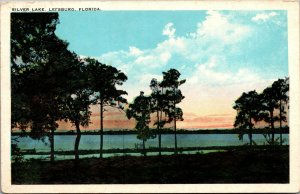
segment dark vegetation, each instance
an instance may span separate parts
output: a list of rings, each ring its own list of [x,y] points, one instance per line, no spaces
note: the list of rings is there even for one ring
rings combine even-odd
[[[122,148],[119,148],[115,149],[109,149],[101,151],[104,153],[113,154],[124,154],[141,153],[145,156],[150,152],[174,152],[175,148],[141,148],[143,149],[136,148],[132,149],[128,148],[120,149]],[[204,151],[218,151],[239,150],[244,150],[249,146],[245,145],[241,146],[237,146],[216,146],[194,147],[179,147],[177,148],[177,152],[182,153],[186,151],[200,151],[201,154],[203,150]],[[18,155],[15,156],[19,156],[22,160],[24,155],[49,155],[49,152],[45,151],[46,152],[38,151],[38,152],[34,149],[30,149],[32,150],[27,150],[17,151]],[[79,150],[79,154],[81,155],[98,154],[100,150]],[[73,151],[69,150],[71,151],[54,151],[55,155],[73,155]],[[255,147],[255,150],[274,149],[267,145],[260,145]],[[288,149],[288,145],[283,145],[282,148]]]
[[[22,13],[11,13],[11,26],[12,30],[11,37],[12,117],[12,129],[22,129],[24,135],[28,135],[34,139],[42,139],[48,136],[51,148],[50,161],[54,162],[55,132],[58,127],[58,121],[62,120],[72,123],[76,131],[76,137],[74,149],[75,160],[79,160],[79,146],[82,133],[80,127],[89,125],[91,113],[90,106],[98,103],[100,115],[100,143],[99,147],[101,159],[103,156],[104,112],[110,110],[104,108],[111,107],[116,109],[123,110],[128,101],[122,96],[127,94],[127,91],[116,89],[127,80],[127,76],[119,70],[112,66],[104,64],[93,58],[80,58],[76,53],[68,51],[68,43],[55,35],[56,26],[59,22],[58,13],[38,13],[34,14]],[[161,137],[166,123],[173,123],[175,155],[177,151],[177,131],[176,122],[183,120],[183,110],[176,106],[184,97],[178,87],[186,82],[179,79],[181,74],[177,69],[171,69],[163,73],[163,81],[152,79],[150,85],[152,92],[149,96],[144,96],[142,91],[126,111],[128,119],[134,118],[136,122],[137,138],[142,140],[144,146],[146,140],[158,135],[159,141],[158,147],[161,148]],[[156,114],[155,130],[150,129],[150,114]]]
[[[130,104],[126,112],[128,119],[134,118],[136,121],[137,137],[143,141],[143,147],[145,150],[145,141],[150,138],[154,138],[157,133],[158,137],[158,144],[159,150],[161,149],[161,134],[163,133],[165,124],[173,122],[173,133],[175,137],[175,143],[174,141],[175,149],[174,149],[176,155],[177,151],[177,132],[176,121],[183,120],[183,112],[181,108],[176,107],[176,104],[180,103],[184,97],[178,87],[184,83],[185,83],[185,80],[178,80],[181,74],[175,69],[171,69],[168,71],[163,73],[163,79],[160,83],[155,79],[151,79],[150,86],[152,92],[149,96],[145,96],[143,91],[141,91],[139,96],[135,98],[134,102]],[[154,114],[156,117],[156,121],[154,122],[154,126],[157,126],[156,130],[151,130],[149,126],[151,122],[151,114]],[[160,156],[162,151],[159,151]]]
[[[166,156],[155,156],[139,157],[129,156],[98,159],[96,158],[82,159],[77,163],[71,160],[55,161],[53,165],[46,161],[32,160],[28,162],[19,164],[12,164],[12,183],[15,184],[117,184],[158,183],[162,184],[167,183],[289,183],[289,157],[288,150],[283,148],[272,150],[248,150],[248,149],[224,152],[217,152],[205,154],[182,155],[182,154]]]
[[[289,84],[288,78],[277,80],[259,95],[255,90],[241,95],[235,102],[233,107],[237,112],[233,130],[187,131],[177,129],[177,121],[183,121],[183,111],[178,105],[184,98],[179,87],[187,81],[180,79],[181,73],[174,68],[162,73],[163,80],[152,79],[149,86],[151,90],[150,94],[140,93],[129,106],[126,99],[122,97],[128,93],[124,90],[118,89],[127,80],[127,76],[115,67],[104,64],[93,58],[81,58],[75,53],[68,50],[68,43],[55,35],[56,26],[59,22],[58,13],[11,13],[11,82],[12,112],[11,123],[12,129],[20,129],[22,133],[12,133],[12,183],[17,184],[104,183],[258,183],[287,183],[289,170],[288,146],[283,145],[282,133],[288,133],[289,129],[287,124],[288,96]],[[216,146],[205,149],[226,150],[226,152],[203,154],[184,155],[179,153],[188,150],[202,151],[206,148],[177,148],[177,137],[178,133],[183,134],[193,133],[198,134],[224,134],[237,133],[242,140],[244,134],[248,134],[250,146],[229,146],[225,148]],[[25,161],[23,157],[24,152],[17,147],[18,137],[15,135],[28,136],[34,139],[40,139],[49,138],[51,151],[38,154],[50,154],[50,162],[46,161],[34,160]],[[133,134],[144,143],[142,149],[131,150],[127,149],[103,150],[103,134]],[[113,109],[123,111],[129,119],[136,119],[135,131],[118,131],[104,132],[105,127],[103,122],[104,112]],[[74,145],[74,151],[54,151],[55,137],[59,134],[76,134],[76,139]],[[99,134],[100,141],[99,150],[79,150],[81,134]],[[99,132],[82,132],[81,127],[89,125],[91,113],[90,109],[91,105],[99,105],[100,121]],[[121,153],[142,153],[146,156],[148,152],[158,152],[158,156],[135,157],[131,156],[103,158],[103,153]],[[161,134],[174,134],[174,148],[161,148]],[[72,123],[75,128],[71,132],[57,133],[58,122],[63,120]],[[264,133],[268,146],[257,146],[251,136],[255,133]],[[63,154],[68,155],[74,153],[75,162],[71,160],[61,161],[54,161],[54,154]],[[158,137],[158,147],[145,149],[145,143],[148,139]],[[90,153],[99,153],[99,159],[79,159],[80,154]],[[170,156],[162,156],[161,151],[175,153]],[[276,140],[274,133],[279,133],[280,137]]]
[[[58,127],[58,121],[62,120],[71,122],[75,128],[77,137],[75,143],[74,150],[75,160],[79,159],[78,151],[81,135],[80,126],[89,126],[91,113],[89,105],[100,104],[100,143],[99,147],[100,153],[100,157],[102,157],[103,142],[103,117],[104,107],[109,106],[118,109],[123,109],[124,103],[128,102],[121,96],[127,94],[125,91],[116,89],[117,85],[122,85],[127,78],[126,75],[114,67],[103,64],[95,59],[89,58],[82,59],[75,53],[68,51],[68,43],[58,38],[55,34],[56,25],[59,24],[58,13],[11,13],[11,69],[12,103],[12,129],[17,128],[23,131],[29,131],[29,135],[34,139],[42,139],[48,136],[51,149],[50,160],[54,162],[54,137],[55,131]]]
[[[268,144],[273,145],[279,144],[282,145],[283,141],[282,134],[283,130],[283,122],[287,122],[286,111],[289,107],[288,102],[289,98],[288,94],[289,88],[289,78],[279,79],[270,86],[264,89],[262,93],[258,94],[255,90],[245,93],[245,92],[236,100],[233,107],[237,112],[236,120],[233,126],[241,131],[239,138],[242,139],[244,134],[248,132],[249,141],[251,147],[254,143],[252,137],[253,131],[255,127],[259,122],[263,122],[267,124],[265,130],[269,133],[265,133],[264,135]],[[276,132],[275,123],[279,122],[278,130],[280,134],[280,138],[275,140],[275,134]],[[287,126],[285,124],[285,129]]]

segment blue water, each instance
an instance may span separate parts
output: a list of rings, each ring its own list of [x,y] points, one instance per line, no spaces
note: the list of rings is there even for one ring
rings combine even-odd
[[[246,134],[243,141],[239,141],[237,134],[178,134],[177,139],[178,147],[195,147],[218,146],[230,146],[241,145],[249,143],[248,137]],[[128,135],[104,135],[104,149],[129,148],[136,148],[136,144],[141,145],[141,140],[137,139],[135,134]],[[50,146],[49,142],[46,138],[45,142],[34,140],[29,137],[20,137],[18,140],[18,146],[22,149],[34,149],[37,151],[50,151]],[[73,150],[75,141],[76,135],[55,135],[55,150],[60,151]],[[82,135],[81,137],[79,149],[84,150],[88,150],[93,149],[97,150],[100,146],[100,137],[97,135]],[[170,134],[162,135],[162,147],[173,148],[174,146],[174,135]],[[266,144],[266,140],[262,134],[254,134],[253,139],[257,145],[261,145]],[[146,148],[158,147],[158,138],[153,139],[149,139],[146,143]],[[284,144],[289,144],[288,134],[283,134]],[[279,138],[279,134],[275,134],[275,138]]]

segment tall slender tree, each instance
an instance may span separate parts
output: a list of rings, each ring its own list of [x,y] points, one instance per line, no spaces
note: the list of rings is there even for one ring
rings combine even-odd
[[[282,124],[283,122],[287,122],[286,111],[286,110],[288,106],[288,102],[289,96],[288,97],[289,85],[289,79],[287,78],[283,79],[279,79],[272,84],[272,87],[273,89],[276,93],[275,97],[278,103],[279,114],[279,118],[280,138],[280,142],[281,146],[283,142],[282,135]]]
[[[253,140],[252,136],[254,125],[254,123],[260,120],[261,118],[259,112],[260,114],[261,106],[261,102],[259,96],[255,90],[247,93],[244,92],[235,102],[234,106],[233,107],[237,112],[237,114],[234,125],[235,128],[239,128],[241,130],[247,130],[249,139],[251,147],[253,144]],[[244,133],[240,134],[240,138],[242,138],[243,134]]]
[[[73,89],[73,93],[67,93],[63,100],[63,105],[64,119],[66,122],[69,121],[75,126],[76,130],[76,137],[74,147],[74,151],[75,161],[79,161],[79,146],[81,137],[81,133],[80,126],[85,127],[89,125],[91,113],[90,109],[90,105],[95,102],[91,99],[92,91],[88,89],[86,66],[78,60],[78,70],[75,75],[77,75],[72,87]]]
[[[99,132],[100,136],[100,158],[104,157],[103,156],[103,126],[104,126],[103,122],[104,116],[103,114],[105,110],[104,107],[110,106],[111,107],[124,109],[123,108],[122,104],[127,103],[127,100],[121,96],[127,94],[127,92],[122,90],[117,89],[116,86],[121,85],[127,80],[127,76],[122,72],[114,67],[103,64],[96,60],[97,59],[87,58],[85,61],[87,65],[88,76],[89,80],[89,88],[96,93],[93,94],[97,100],[97,102],[100,106],[100,128]]]
[[[152,113],[155,113],[156,117],[156,121],[155,121],[154,125],[156,125],[156,129],[158,137],[158,141],[159,155],[161,155],[161,139],[162,131],[168,120],[166,117],[166,112],[168,104],[166,103],[168,103],[165,97],[165,89],[160,83],[157,79],[153,78],[150,83],[151,93],[150,98],[151,96],[152,106]]]
[[[74,147],[74,152],[75,160],[78,161],[79,159],[79,146],[81,137],[81,133],[80,126],[84,127],[89,125],[90,118],[91,112],[89,109],[89,105],[91,104],[90,98],[89,100],[90,95],[89,91],[82,89],[84,90],[79,90],[73,94],[71,94],[67,99],[66,97],[65,107],[66,105],[65,112],[65,120],[70,122],[75,125],[76,131],[76,137]]]
[[[128,118],[129,119],[133,118],[136,120],[136,124],[135,128],[136,128],[138,133],[137,138],[142,140],[143,144],[143,153],[145,157],[146,155],[145,147],[145,143],[149,138],[153,138],[155,137],[150,128],[149,125],[151,121],[151,117],[150,117],[152,110],[152,104],[151,97],[147,96],[144,96],[144,92],[140,92],[140,96],[136,97],[133,103],[129,104],[129,108],[126,110],[126,114]]]
[[[176,122],[179,120],[183,120],[183,114],[182,110],[176,107],[176,104],[180,103],[184,98],[179,88],[179,86],[180,86],[186,82],[186,80],[179,80],[180,76],[181,75],[179,71],[175,69],[171,69],[166,72],[163,72],[163,81],[161,82],[161,86],[165,88],[166,88],[166,97],[171,105],[167,112],[170,120],[168,121],[173,121],[174,123],[174,127],[175,147],[175,154],[177,154],[177,129]]]
[[[268,114],[265,114],[264,119],[264,121],[268,123],[271,130],[271,136],[272,134],[271,140],[271,144],[274,145],[275,143],[275,122],[279,120],[278,118],[279,117],[274,114],[275,109],[279,108],[279,106],[278,102],[276,98],[277,92],[274,88],[270,87],[266,87],[268,88],[264,89],[261,95],[262,95],[262,104],[263,110]]]

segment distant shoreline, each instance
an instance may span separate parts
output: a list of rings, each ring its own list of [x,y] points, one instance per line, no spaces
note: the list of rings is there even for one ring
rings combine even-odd
[[[208,129],[190,130],[186,130],[182,129],[177,131],[177,134],[234,134],[247,133],[247,131],[245,130],[231,129]],[[137,131],[133,130],[129,130],[123,129],[125,130],[111,131],[113,130],[103,132],[104,135],[126,135],[137,134]],[[272,131],[269,129],[253,129],[252,133],[255,134],[264,134],[269,133]],[[76,135],[76,132],[72,131],[63,131],[61,132],[56,132],[53,134],[58,135]],[[99,135],[99,131],[83,131],[82,130],[81,135]],[[28,132],[12,132],[11,134],[12,136],[25,135],[30,133]],[[174,130],[164,130],[166,131],[162,131],[162,134],[174,134]],[[289,134],[289,128],[282,128],[282,133],[285,134]],[[274,132],[275,134],[279,134],[280,132],[279,128],[276,128]]]

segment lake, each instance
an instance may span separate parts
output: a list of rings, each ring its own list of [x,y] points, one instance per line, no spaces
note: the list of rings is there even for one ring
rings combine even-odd
[[[242,141],[239,140],[237,134],[178,134],[177,139],[178,147],[197,147],[220,146],[232,146],[243,145],[249,142],[248,135],[244,135],[244,140]],[[135,134],[128,134],[126,135],[104,135],[104,149],[130,148],[132,149],[136,148],[137,144],[141,145],[141,140],[137,139]],[[29,137],[20,137],[17,144],[22,150],[27,149],[34,149],[38,152],[43,151],[50,151],[50,145],[48,139],[46,138],[44,143],[40,140],[34,140]],[[60,151],[74,150],[74,144],[76,135],[55,135],[55,150]],[[99,135],[82,135],[79,148],[81,150],[95,150],[99,149],[100,139]],[[170,148],[174,147],[174,134],[162,134],[162,147]],[[262,134],[253,134],[253,139],[258,145],[262,145],[266,144],[266,140]],[[153,139],[149,139],[146,143],[146,148],[158,147],[158,138]],[[285,145],[289,144],[288,134],[283,134],[284,143]],[[26,155],[26,158],[44,158],[48,156]],[[70,155],[68,156],[57,156],[58,159],[66,159],[75,157]],[[120,154],[104,154],[104,157],[119,155]],[[84,157],[98,156],[98,154],[85,155]],[[148,155],[154,155],[158,153],[148,153]],[[279,134],[275,134],[275,138],[279,137]],[[132,155],[141,155],[136,153],[137,154],[129,154]],[[189,153],[195,153],[193,152],[186,152]],[[171,154],[169,153],[162,153],[165,154]]]

